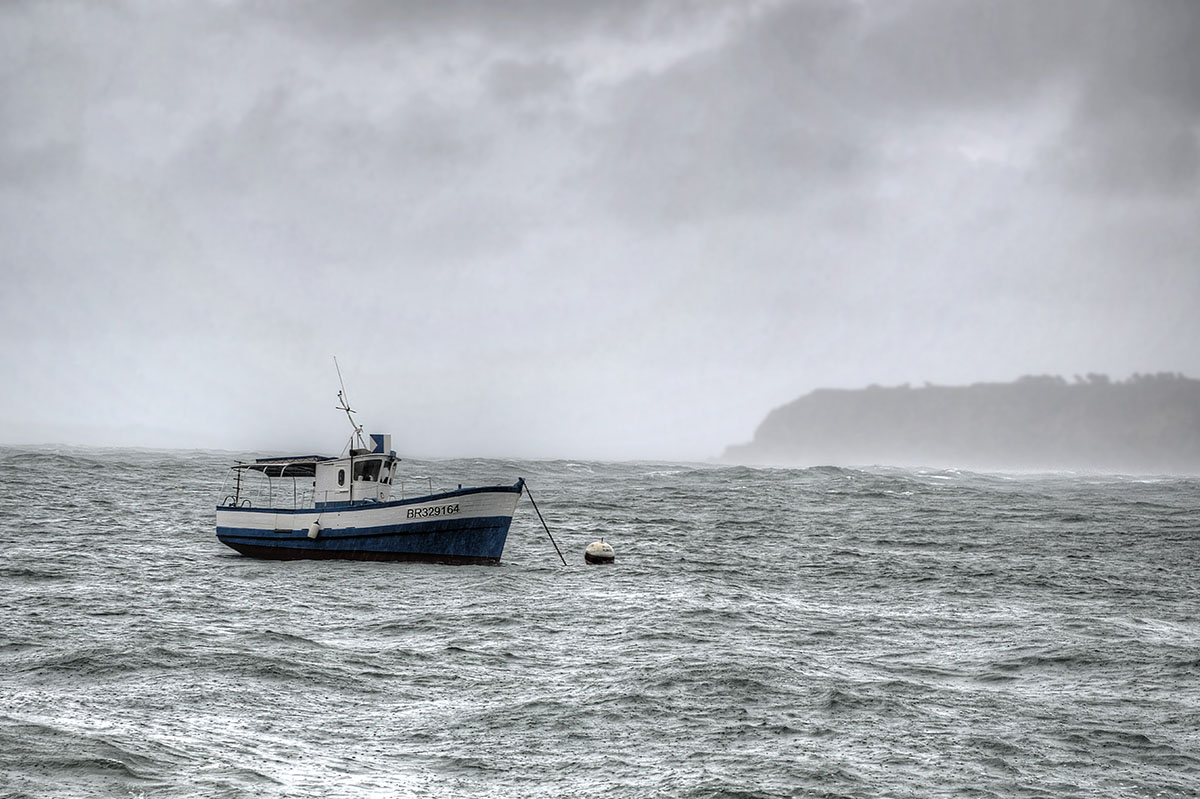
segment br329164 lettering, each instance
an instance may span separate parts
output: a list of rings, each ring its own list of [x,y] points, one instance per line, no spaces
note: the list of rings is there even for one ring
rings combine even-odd
[[[418,518],[431,518],[455,514],[459,512],[459,504],[442,505],[408,509],[407,514],[407,518],[411,519]]]

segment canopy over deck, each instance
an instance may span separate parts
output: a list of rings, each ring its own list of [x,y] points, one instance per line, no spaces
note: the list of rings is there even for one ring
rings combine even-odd
[[[337,459],[331,456],[308,455],[304,456],[293,456],[256,459],[253,463],[240,463],[233,466],[234,469],[248,469],[261,472],[270,477],[290,476],[295,477],[315,477],[317,463]]]

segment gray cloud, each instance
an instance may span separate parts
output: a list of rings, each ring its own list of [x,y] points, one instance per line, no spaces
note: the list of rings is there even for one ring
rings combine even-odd
[[[641,219],[648,207],[661,210],[653,218],[706,212],[721,214],[762,203],[773,206],[804,203],[806,195],[825,190],[826,182],[886,178],[898,141],[922,146],[932,127],[939,133],[956,125],[1000,139],[1022,128],[1021,115],[1036,116],[1048,93],[1059,98],[1063,129],[1044,133],[1036,148],[1041,160],[1025,168],[1046,170],[1071,187],[1101,192],[1195,191],[1198,148],[1200,61],[1188,46],[1200,15],[1194,3],[1158,4],[1153,14],[1127,4],[927,3],[875,6],[834,3],[784,4],[740,27],[727,46],[687,61],[662,74],[637,76],[619,90],[622,104],[601,138],[614,148],[599,168],[630,190],[614,201]],[[949,169],[966,160],[962,149],[972,143],[949,140],[934,155]]]
[[[334,5],[314,0],[302,2],[271,2],[254,4],[250,12],[326,44],[332,41],[367,42],[380,39],[433,40],[449,41],[457,37],[472,37],[495,44],[546,47],[548,42],[565,40],[570,43],[591,35],[606,37],[655,36],[674,18],[693,18],[712,12],[719,4],[708,2],[683,2],[664,7],[646,0],[620,0],[608,3],[568,0],[553,3],[546,0],[519,0],[503,3],[480,3],[473,0],[422,0],[418,2],[394,3],[387,0],[352,0]]]

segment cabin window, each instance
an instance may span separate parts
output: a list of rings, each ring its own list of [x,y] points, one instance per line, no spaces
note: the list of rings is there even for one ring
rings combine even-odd
[[[354,466],[354,479],[357,481],[363,480],[368,481],[378,481],[381,463],[380,459],[372,459],[356,462]]]
[[[337,480],[339,486],[344,486],[345,482],[345,469],[338,469],[338,476]]]

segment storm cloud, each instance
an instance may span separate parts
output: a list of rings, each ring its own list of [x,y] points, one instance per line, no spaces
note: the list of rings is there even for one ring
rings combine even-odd
[[[702,459],[748,437],[767,411],[819,386],[1010,380],[1020,375],[1200,371],[1200,5],[1193,2],[964,2],[392,3],[11,3],[0,5],[0,241],[3,263],[0,441],[326,450],[338,446],[347,425],[334,412],[337,356],[364,421],[409,454]]]

